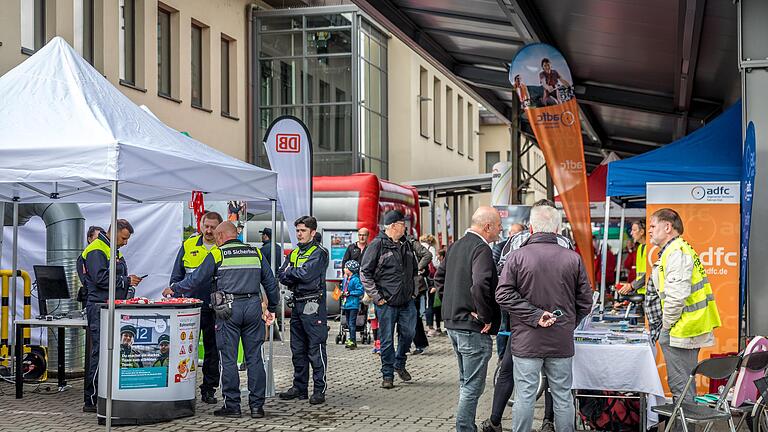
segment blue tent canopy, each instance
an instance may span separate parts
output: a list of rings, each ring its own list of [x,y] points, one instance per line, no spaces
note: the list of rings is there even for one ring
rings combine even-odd
[[[630,158],[609,163],[608,169],[606,195],[613,197],[646,196],[646,182],[685,182],[708,181],[740,181],[742,165],[741,102],[740,100],[708,124],[689,135],[656,150]]]

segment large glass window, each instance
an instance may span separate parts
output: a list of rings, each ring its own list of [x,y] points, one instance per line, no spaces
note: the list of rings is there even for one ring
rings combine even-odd
[[[494,165],[500,161],[500,152],[497,151],[493,152],[485,152],[485,173],[491,173]]]
[[[313,143],[314,175],[345,175],[362,171],[372,171],[386,178],[386,37],[370,25],[357,13],[325,13],[319,6],[312,15],[292,15],[288,12],[265,11],[258,19],[254,44],[258,47],[257,73],[260,79],[256,103],[260,117],[257,139],[260,143],[268,126],[279,115],[290,114],[302,119],[307,126]],[[267,167],[269,163],[262,145],[255,148],[256,164]],[[361,48],[365,39],[365,49]]]
[[[79,0],[75,2],[75,46],[81,53],[84,59],[93,65],[94,63],[94,0]]]
[[[230,40],[222,37],[220,41],[221,49],[220,69],[221,87],[220,91],[221,93],[221,112],[224,114],[229,114],[233,111],[230,110],[230,52]]]
[[[436,143],[441,143],[443,134],[442,107],[442,93],[441,82],[438,78],[434,78],[433,83],[433,119],[434,139]]]
[[[420,134],[425,137],[429,138],[428,123],[428,103],[430,99],[427,92],[428,80],[428,73],[426,69],[420,67],[419,93],[418,97],[420,116]]]

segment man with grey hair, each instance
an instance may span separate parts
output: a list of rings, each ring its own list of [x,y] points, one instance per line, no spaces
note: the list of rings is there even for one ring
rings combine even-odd
[[[404,215],[396,210],[390,210],[383,216],[384,228],[365,250],[360,269],[361,280],[367,294],[371,297],[376,309],[376,315],[379,322],[379,332],[381,344],[381,356],[382,388],[391,390],[394,386],[393,381],[395,371],[402,381],[411,381],[411,376],[406,369],[407,352],[413,340],[415,334],[417,315],[414,300],[416,294],[414,282],[418,269],[411,243],[405,239],[406,225]],[[398,346],[395,352],[394,343],[395,329],[398,325]]]
[[[530,432],[532,427],[533,412],[540,371],[543,368],[548,379],[553,400],[555,431],[573,431],[574,406],[571,392],[572,376],[572,358],[574,354],[573,332],[576,326],[590,312],[592,292],[583,263],[578,253],[558,245],[557,234],[560,230],[562,221],[559,211],[551,206],[532,207],[530,218],[531,236],[519,249],[510,253],[504,266],[495,298],[503,309],[510,314],[511,338],[507,355],[513,355],[516,400],[513,409],[512,430],[516,432]]]
[[[475,421],[478,400],[484,390],[488,362],[492,355],[492,335],[497,333],[500,322],[500,309],[494,298],[498,277],[492,255],[490,243],[497,240],[502,229],[500,216],[493,207],[484,206],[478,208],[472,216],[472,224],[463,237],[448,248],[445,258],[439,267],[435,276],[435,286],[442,297],[442,308],[444,320],[458,361],[460,393],[456,416],[456,430],[460,432],[478,430]]]

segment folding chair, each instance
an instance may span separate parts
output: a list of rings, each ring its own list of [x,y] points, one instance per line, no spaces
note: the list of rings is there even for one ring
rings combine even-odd
[[[657,413],[669,418],[664,432],[670,432],[677,417],[680,418],[684,432],[688,432],[687,423],[707,423],[703,432],[708,432],[713,422],[718,421],[727,421],[732,432],[736,431],[727,399],[728,393],[736,380],[736,372],[740,365],[742,360],[741,356],[728,356],[719,358],[714,358],[703,360],[692,370],[683,392],[673,404],[667,404],[650,408]],[[698,374],[711,379],[720,379],[729,378],[717,402],[714,407],[684,401],[690,387]]]
[[[742,367],[751,372],[765,372],[768,367],[768,352],[764,351],[762,352],[754,352],[743,356],[740,367]],[[738,431],[746,419],[753,411],[756,401],[754,402],[746,402],[742,405],[738,407],[731,407],[732,411],[741,413],[743,414],[736,427]],[[760,389],[758,386],[758,397],[761,393]],[[753,385],[759,385],[756,380]]]

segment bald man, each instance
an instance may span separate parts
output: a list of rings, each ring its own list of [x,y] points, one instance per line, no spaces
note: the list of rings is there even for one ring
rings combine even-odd
[[[502,229],[501,220],[497,211],[491,207],[484,206],[478,208],[472,216],[472,224],[463,237],[448,248],[445,258],[438,269],[435,278],[435,285],[442,296],[442,314],[459,364],[460,393],[456,416],[456,431],[477,431],[475,420],[478,400],[484,390],[488,362],[492,354],[493,345],[491,335],[497,333],[500,322],[500,309],[495,299],[495,294],[498,278],[490,244],[498,240]]]
[[[265,416],[263,407],[265,399],[266,377],[261,351],[265,332],[264,325],[271,325],[279,299],[279,292],[273,273],[265,261],[263,266],[260,250],[237,240],[237,227],[229,221],[224,221],[213,232],[218,249],[211,250],[199,267],[185,279],[164,290],[164,295],[171,295],[175,292],[184,292],[198,286],[213,286],[212,281],[216,281],[215,290],[211,297],[211,303],[216,315],[216,342],[221,356],[221,377],[224,406],[214,412],[214,416],[241,417],[240,400],[240,382],[237,364],[238,342],[242,338],[248,374],[249,404],[252,418],[261,418]],[[260,294],[260,285],[266,290],[268,302],[267,312],[262,313]]]

